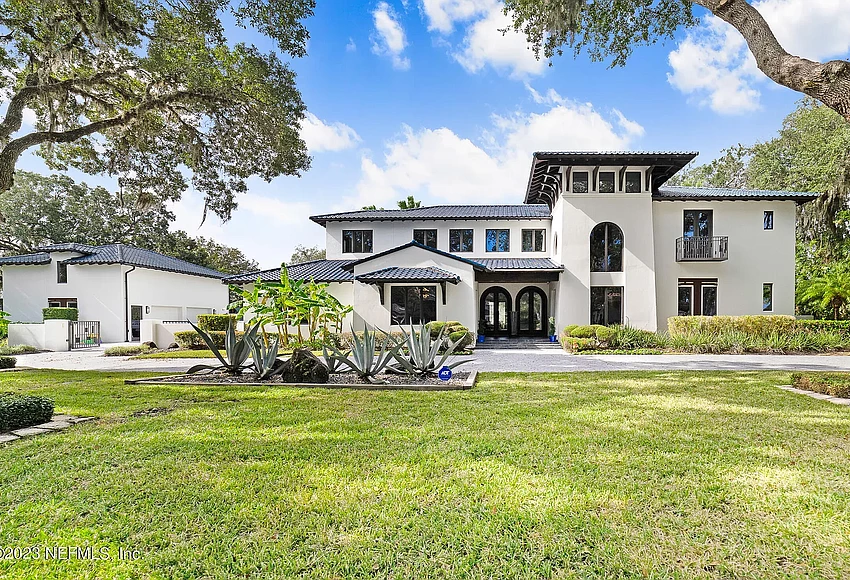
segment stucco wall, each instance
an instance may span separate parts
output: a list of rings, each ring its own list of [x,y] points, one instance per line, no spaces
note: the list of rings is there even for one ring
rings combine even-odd
[[[794,315],[796,206],[794,201],[744,201],[680,202],[653,202],[654,233],[656,250],[658,328],[666,329],[668,318],[677,314],[678,278],[718,278],[718,315],[762,315],[762,284],[774,283],[774,308],[772,314]],[[675,240],[683,235],[683,210],[713,210],[713,236],[728,236],[728,260],[721,262],[675,262]],[[774,230],[763,230],[763,219],[765,210],[774,210]]]

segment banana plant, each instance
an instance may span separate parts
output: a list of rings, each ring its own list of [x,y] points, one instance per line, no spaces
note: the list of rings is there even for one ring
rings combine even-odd
[[[456,343],[449,342],[448,346],[440,358],[439,351],[443,344],[444,326],[440,328],[438,335],[432,339],[430,331],[426,324],[421,324],[416,330],[411,323],[409,335],[402,327],[405,339],[401,344],[406,347],[407,355],[403,354],[401,347],[394,356],[402,370],[411,375],[421,377],[435,375],[445,366],[451,369],[470,361],[465,359],[446,364],[447,360],[452,356],[460,342]]]
[[[225,350],[224,354],[217,346],[211,335],[190,322],[192,326],[209,348],[217,359],[221,362],[221,366],[201,364],[193,366],[186,373],[193,374],[205,370],[211,371],[222,370],[230,374],[238,374],[249,366],[246,362],[251,353],[251,345],[255,343],[260,324],[255,324],[248,328],[242,337],[237,337],[232,319],[225,334]]]

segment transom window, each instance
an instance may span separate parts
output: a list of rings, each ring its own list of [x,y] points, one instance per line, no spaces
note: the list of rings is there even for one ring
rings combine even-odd
[[[437,320],[437,313],[436,286],[391,286],[391,308],[390,312],[392,325],[402,325],[428,323]]]
[[[622,324],[623,318],[623,305],[622,301],[623,287],[591,287],[591,324],[606,325],[617,325]]]
[[[545,229],[522,229],[522,252],[541,252],[545,251]]]
[[[598,188],[599,193],[615,193],[615,176],[614,172],[604,171],[599,173],[598,178],[599,179]]]
[[[431,248],[437,248],[437,229],[414,229],[413,234],[413,240],[421,244]]]
[[[510,229],[486,229],[486,252],[510,252]]]
[[[763,226],[764,230],[774,230],[774,212],[770,210],[767,211],[764,211],[764,217]]]
[[[621,229],[615,224],[608,222],[603,222],[594,227],[591,233],[590,248],[590,260],[591,272],[622,272],[623,236]]]
[[[625,174],[625,193],[641,193],[641,172],[635,171],[627,171]]]
[[[577,172],[572,172],[572,185],[574,193],[587,193],[588,191],[589,174],[585,171],[581,171]]]
[[[683,216],[683,237],[711,237],[713,229],[713,210],[685,210]]]
[[[343,230],[342,241],[342,249],[343,253],[373,253],[373,234],[372,230]]]
[[[449,229],[449,252],[473,252],[473,229]]]
[[[681,316],[713,316],[717,315],[717,279],[679,279],[678,284],[678,315]]]
[[[763,312],[773,312],[773,283],[763,283]]]
[[[63,262],[57,262],[56,266],[57,276],[57,283],[62,284],[67,283],[68,278],[67,271],[67,263]]]

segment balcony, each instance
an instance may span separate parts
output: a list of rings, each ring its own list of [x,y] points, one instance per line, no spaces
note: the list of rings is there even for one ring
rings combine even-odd
[[[681,237],[676,240],[676,262],[682,262],[705,261],[723,261],[728,260],[728,236],[714,236],[712,237]]]

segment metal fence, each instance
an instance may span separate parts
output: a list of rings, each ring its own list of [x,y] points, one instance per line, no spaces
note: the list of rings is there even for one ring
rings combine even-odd
[[[100,325],[100,321],[70,321],[69,326],[69,345],[71,350],[96,347],[101,345]]]

